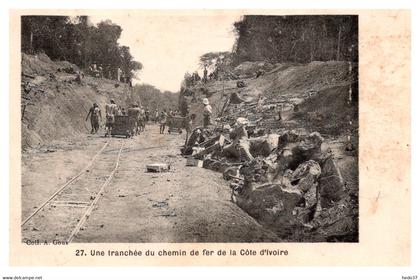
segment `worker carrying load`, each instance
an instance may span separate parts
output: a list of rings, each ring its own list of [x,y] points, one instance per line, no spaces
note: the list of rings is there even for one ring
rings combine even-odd
[[[141,109],[137,103],[134,103],[131,108],[127,109],[129,121],[129,127],[132,129],[131,134],[132,136],[137,135],[139,134],[140,130],[139,126]]]
[[[106,116],[106,122],[105,126],[106,130],[105,137],[110,136],[115,122],[115,117],[117,110],[117,106],[114,101],[115,100],[110,100],[110,104],[106,104],[105,106]]]
[[[96,134],[99,129],[99,118],[102,120],[101,112],[98,105],[95,103],[93,103],[93,105],[90,109],[87,116],[86,117],[86,122],[88,119],[90,115],[91,127],[91,134]]]

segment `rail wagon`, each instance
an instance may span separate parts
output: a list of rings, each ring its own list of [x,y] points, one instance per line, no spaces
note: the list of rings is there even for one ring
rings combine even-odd
[[[131,117],[127,116],[115,116],[115,120],[113,128],[111,134],[113,136],[124,136],[127,138],[134,136],[137,130],[137,123],[135,119]]]
[[[173,117],[168,117],[167,121],[166,125],[167,123],[169,133],[175,132],[182,133],[182,129],[186,129],[187,127],[188,117],[176,116],[171,116]]]

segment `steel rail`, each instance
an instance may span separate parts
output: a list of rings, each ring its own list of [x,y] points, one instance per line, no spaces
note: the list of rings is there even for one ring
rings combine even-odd
[[[21,223],[21,226],[23,226],[34,216],[42,209],[54,198],[79,177],[86,172],[87,169],[90,168],[96,159],[103,151],[108,144],[108,142],[106,142],[102,148],[97,152],[87,166],[75,176],[68,181],[62,186],[53,194],[43,203],[31,214]]]
[[[78,233],[83,225],[87,220],[88,219],[99,200],[103,195],[103,192],[105,188],[111,180],[113,177],[118,168],[122,150],[125,142],[123,142],[119,151],[117,158],[115,167],[110,174],[107,179],[103,184],[90,205],[85,213],[83,214],[78,223],[71,233],[67,240],[67,243],[70,243]]]

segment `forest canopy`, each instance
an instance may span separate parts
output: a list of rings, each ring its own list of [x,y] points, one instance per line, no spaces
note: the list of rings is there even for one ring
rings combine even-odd
[[[295,16],[264,16],[246,15],[240,20],[234,23],[234,31],[236,35],[236,41],[233,50],[233,63],[237,65],[245,61],[265,61],[273,63],[284,62],[288,62],[307,63],[313,61],[321,61],[338,60],[358,62],[358,17],[350,15],[317,15]]]
[[[231,51],[219,52],[209,52],[202,55],[199,59],[199,64],[201,69],[205,68],[210,72],[216,73],[220,76],[232,71],[235,67],[244,62],[265,62],[273,64],[280,63],[309,63],[313,61],[345,61],[358,62],[358,16],[352,15],[316,15],[282,16],[245,15],[233,24],[232,28],[235,35],[235,41]],[[187,72],[184,78],[184,84],[190,84],[194,76]]]
[[[122,28],[108,20],[100,22],[97,26],[89,24],[87,16],[70,17],[66,16],[21,16],[22,29],[21,36],[21,44],[22,52],[31,53],[43,52],[51,58],[58,60],[66,60],[83,68],[88,68],[91,64],[95,64],[109,70],[116,71],[119,67],[130,78],[135,77],[135,73],[143,68],[142,64],[134,60],[133,56],[131,55],[129,47],[119,45],[118,41],[122,32]]]

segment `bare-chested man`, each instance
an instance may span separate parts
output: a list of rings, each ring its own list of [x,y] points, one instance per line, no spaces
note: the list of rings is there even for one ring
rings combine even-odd
[[[110,136],[111,136],[112,131],[115,120],[115,116],[117,111],[117,106],[114,101],[115,100],[110,100],[110,104],[106,104],[105,106],[106,116],[106,124],[105,126],[106,130],[105,137]]]

